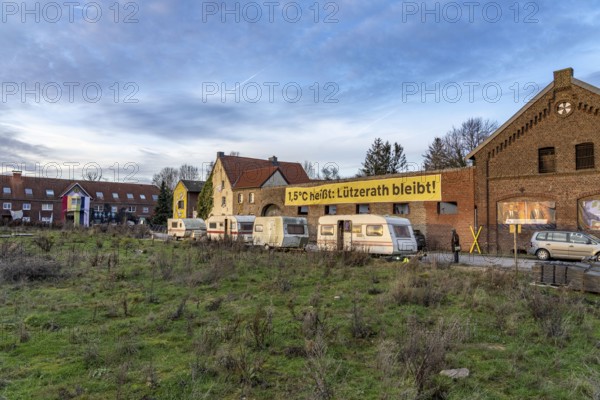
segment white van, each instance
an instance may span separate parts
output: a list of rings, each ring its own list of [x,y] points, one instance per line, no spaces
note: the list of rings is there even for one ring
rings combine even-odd
[[[272,248],[304,248],[308,242],[309,237],[307,219],[302,217],[270,216],[264,217],[257,217],[254,223],[253,244],[256,246],[262,246],[267,249]]]
[[[317,247],[321,250],[336,251],[361,251],[376,255],[397,256],[413,256],[417,254],[417,244],[411,224],[409,220],[401,217],[365,214],[357,215],[330,215],[320,217],[317,235]]]
[[[207,219],[207,234],[209,239],[214,240],[222,240],[226,238],[233,240],[239,240],[245,243],[252,243],[252,233],[255,216],[247,215],[222,215],[220,216],[212,216]]]
[[[207,230],[205,221],[199,218],[189,219],[175,219],[169,218],[167,224],[167,231],[168,235],[177,239],[182,238],[190,238],[196,240],[206,235]]]

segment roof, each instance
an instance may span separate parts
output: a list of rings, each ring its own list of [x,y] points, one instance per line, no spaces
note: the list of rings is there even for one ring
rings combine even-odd
[[[277,171],[280,169],[276,166],[271,166],[262,168],[247,170],[243,171],[235,186],[236,189],[262,187],[265,182]]]
[[[237,185],[242,185],[246,188],[255,187],[260,187],[266,180],[272,176],[275,170],[279,170],[286,181],[290,184],[310,183],[310,179],[300,163],[294,162],[285,162],[274,160],[265,160],[245,157],[233,156],[220,156],[221,163],[233,188],[243,187]],[[252,183],[259,181],[258,177],[262,177],[268,174],[261,183]],[[269,168],[273,168],[269,175]],[[250,171],[256,171],[251,174]]]
[[[54,201],[59,199],[70,189],[76,185],[78,185],[91,196],[94,201],[105,203],[124,203],[144,205],[153,205],[157,202],[151,196],[159,194],[159,190],[156,186],[148,184],[127,183],[96,181],[82,181],[51,178],[47,178],[36,176],[6,175],[0,175],[0,187],[11,187],[11,194],[6,194],[0,193],[1,199],[20,200],[45,201]],[[26,195],[25,189],[32,189],[32,195]],[[118,193],[118,199],[113,198],[113,193]],[[129,194],[133,195],[133,200],[126,197]],[[52,195],[48,196],[46,191],[52,191]],[[99,198],[98,193],[102,193],[104,198]],[[145,195],[145,199],[141,199],[141,195]]]
[[[548,85],[530,101],[507,121],[493,133],[483,142],[466,156],[466,159],[472,159],[481,150],[495,138],[501,134],[514,122],[522,115],[528,111],[539,100],[555,87],[555,82],[553,81]],[[594,86],[572,77],[570,79],[572,85],[574,85],[596,94],[600,95],[600,89]]]
[[[186,180],[181,180],[181,181],[186,188],[188,192],[194,193],[195,192],[200,193],[205,183],[204,181]]]

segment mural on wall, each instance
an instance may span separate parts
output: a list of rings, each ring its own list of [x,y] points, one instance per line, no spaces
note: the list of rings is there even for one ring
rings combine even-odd
[[[598,199],[592,199],[579,201],[578,206],[578,221],[579,229],[586,230],[600,230],[600,198]]]
[[[556,225],[555,210],[555,202],[549,201],[519,200],[519,201],[497,202],[497,220],[498,224],[542,225],[551,227]]]

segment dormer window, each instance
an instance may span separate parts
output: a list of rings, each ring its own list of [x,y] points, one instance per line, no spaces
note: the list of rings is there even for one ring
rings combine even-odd
[[[54,197],[54,190],[50,189],[46,189],[46,196],[49,197]]]

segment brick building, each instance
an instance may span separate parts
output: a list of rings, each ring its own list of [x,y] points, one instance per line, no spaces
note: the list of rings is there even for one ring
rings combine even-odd
[[[108,222],[121,222],[125,219],[138,221],[148,219],[153,215],[155,205],[158,199],[159,189],[153,185],[96,181],[79,181],[25,176],[19,171],[13,171],[12,175],[0,175],[2,211],[1,218],[4,223],[19,220],[25,223],[51,223],[58,224],[71,223],[75,225],[87,226],[90,224]]]
[[[451,229],[456,228],[460,236],[463,247],[469,247],[474,241],[469,227],[474,226],[474,168],[469,168],[448,170],[406,173],[402,174],[356,178],[333,181],[313,181],[297,185],[276,186],[263,188],[258,191],[254,188],[234,188],[235,214],[305,216],[308,220],[311,240],[316,240],[316,231],[319,217],[325,215],[359,214],[364,213],[401,216],[410,219],[414,229],[418,229],[427,236],[428,247],[444,249],[450,246]],[[400,187],[418,185],[421,181],[423,186],[432,181],[439,182],[438,191],[434,196],[425,194],[415,200],[409,195],[400,192]],[[361,187],[364,191],[375,190],[372,196],[365,196],[364,200],[343,198],[344,191],[357,191],[359,195]],[[327,189],[337,192],[339,188],[341,197],[335,194],[327,199],[310,200],[310,193],[324,193]],[[290,193],[307,193],[306,200],[290,201]],[[394,194],[394,186],[398,189]],[[387,192],[384,187],[390,188]]]
[[[477,223],[484,227],[480,240],[488,251],[509,252],[513,245],[513,235],[509,233],[509,224],[522,224],[523,230],[518,236],[518,247],[524,248],[535,229],[577,229],[594,232],[600,229],[600,176],[595,157],[595,148],[600,145],[600,89],[574,78],[571,68],[555,72],[553,81],[468,156],[475,164],[475,202],[477,213]]]

